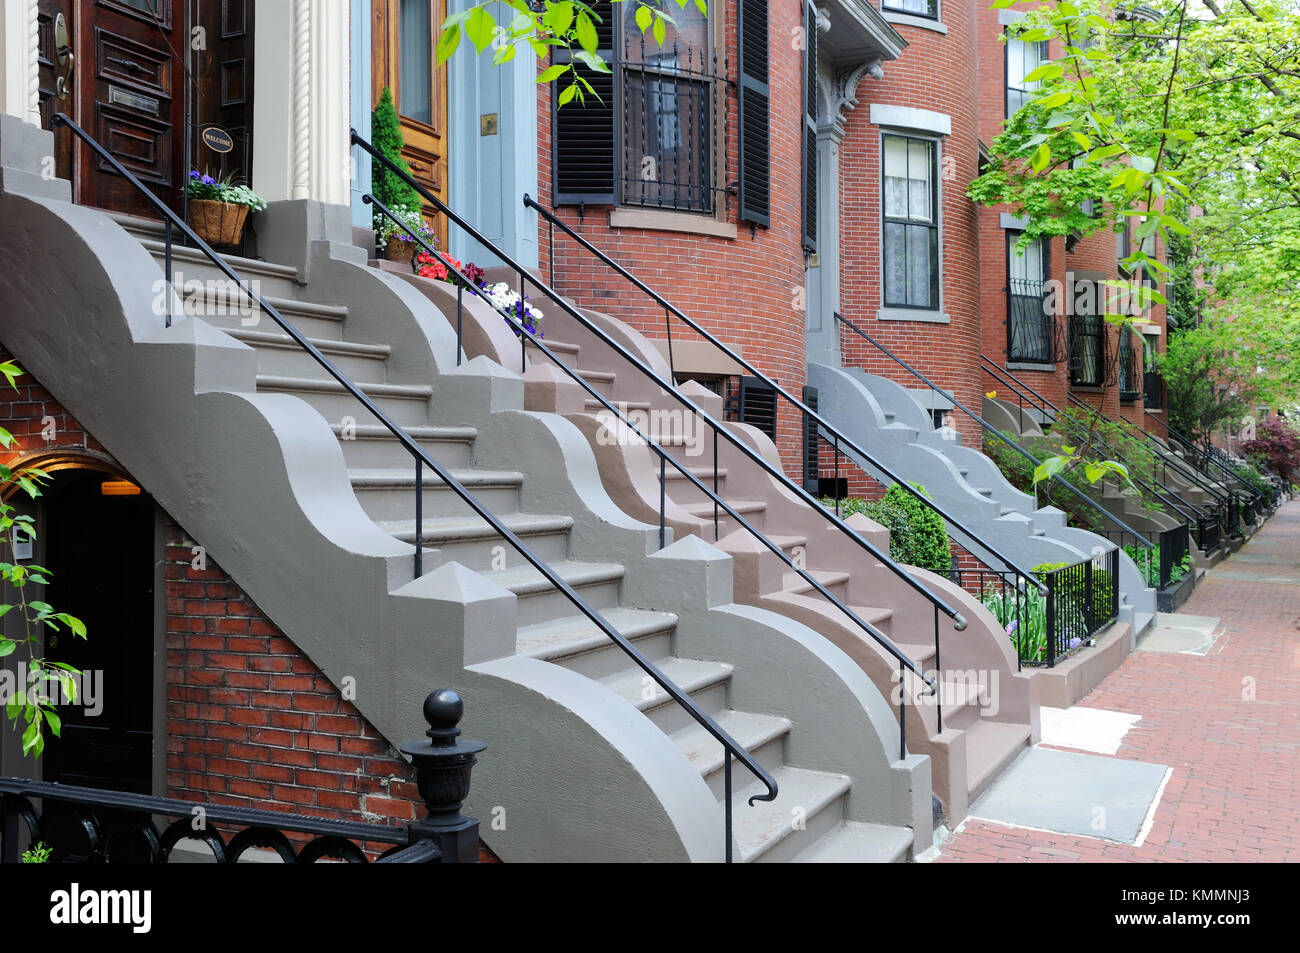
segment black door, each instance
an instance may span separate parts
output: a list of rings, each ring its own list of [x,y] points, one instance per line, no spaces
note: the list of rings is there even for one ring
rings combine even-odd
[[[60,707],[62,738],[48,738],[44,761],[44,780],[150,794],[153,750],[153,662],[154,506],[149,496],[106,494],[103,484],[116,482],[106,474],[85,470],[60,471],[44,494],[45,565],[54,573],[45,598],[56,609],[81,618],[89,629],[85,640],[72,637],[66,630],[46,636],[46,653],[49,660],[65,662],[85,672],[79,702]]]

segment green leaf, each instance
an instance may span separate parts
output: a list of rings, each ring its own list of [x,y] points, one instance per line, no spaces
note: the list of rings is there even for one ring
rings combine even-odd
[[[639,6],[636,11],[635,20],[640,32],[644,34],[646,30],[650,27],[654,19],[653,13],[649,7],[645,6]]]
[[[548,83],[553,81],[561,76],[570,70],[570,64],[566,63],[561,63],[552,65],[541,72],[536,79],[536,83]]]
[[[582,63],[592,70],[598,72],[609,73],[610,69],[603,59],[597,54],[583,50],[573,51],[573,58]]]
[[[581,48],[588,53],[595,53],[598,48],[599,40],[596,29],[589,15],[585,12],[578,12],[575,30],[576,37]]]
[[[1148,174],[1154,171],[1155,167],[1155,159],[1144,155],[1133,155],[1130,160],[1134,168],[1138,169]]]
[[[470,13],[464,24],[464,31],[466,36],[475,46],[478,53],[482,53],[492,42],[495,34],[495,20],[485,6],[476,6]]]
[[[578,87],[576,83],[572,83],[559,92],[558,100],[559,106],[564,106],[572,100],[578,92]]]
[[[1064,470],[1067,462],[1065,458],[1060,456],[1054,456],[1048,458],[1035,468],[1033,479],[1035,485],[1050,479],[1057,475]]]
[[[55,737],[59,737],[61,730],[61,719],[54,710],[48,708],[44,710],[44,717],[49,726],[51,731]]]
[[[461,37],[461,28],[455,24],[448,26],[445,23],[436,48],[437,63],[441,66],[455,51],[459,45]]]
[[[655,20],[652,31],[655,40],[659,47],[663,47],[666,36],[666,32],[665,19],[661,13]]]
[[[6,639],[0,639],[0,658],[6,657],[16,651],[17,647],[17,641]]]
[[[554,34],[562,36],[568,33],[573,23],[575,16],[575,10],[573,2],[562,2],[554,5],[548,9],[546,18],[547,24]]]

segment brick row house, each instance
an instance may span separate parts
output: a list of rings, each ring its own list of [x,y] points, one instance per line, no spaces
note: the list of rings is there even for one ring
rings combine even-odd
[[[1042,333],[1019,303],[1049,278],[1115,276],[1119,251],[1110,232],[1012,257],[1016,221],[964,197],[1035,53],[1003,42],[999,15],[952,0],[722,0],[679,10],[665,46],[650,43],[621,3],[595,28],[609,74],[583,71],[600,95],[560,106],[529,47],[499,66],[465,48],[440,67],[434,53],[443,17],[469,7],[463,0],[351,0],[347,3],[90,0],[4,0],[0,242],[13,265],[0,280],[0,345],[23,369],[3,423],[19,440],[4,462],[45,467],[53,479],[37,501],[9,497],[38,520],[33,559],[54,571],[48,601],[87,620],[85,643],[44,642],[45,654],[103,675],[103,711],[67,708],[64,733],[38,762],[0,735],[0,774],[387,825],[419,817],[420,799],[399,745],[424,733],[419,701],[440,686],[464,695],[466,734],[487,742],[465,811],[481,819],[482,856],[507,860],[906,860],[930,848],[935,823],[951,823],[1038,734],[1039,703],[1067,705],[1116,664],[1154,614],[1154,595],[1120,559],[1114,616],[1074,661],[1086,674],[1021,666],[1002,623],[961,580],[892,561],[887,530],[860,515],[843,522],[812,499],[839,490],[870,496],[897,480],[924,483],[965,560],[1075,563],[1107,544],[1001,481],[956,402],[978,410],[990,389],[981,354],[1058,400],[1070,389],[1145,427],[1152,418],[1093,365],[1123,349],[1069,330],[1062,314]],[[440,248],[527,293],[546,337],[524,342],[487,300],[383,258],[375,247],[370,112],[387,88],[398,112],[411,174]],[[216,259],[168,232],[160,208],[193,218],[182,185],[194,171],[244,180],[270,203]],[[835,317],[847,318],[936,384],[935,392]],[[86,529],[120,543],[108,561],[89,550]],[[1164,334],[1158,310],[1129,367]],[[137,191],[103,156],[124,164],[158,201]]]

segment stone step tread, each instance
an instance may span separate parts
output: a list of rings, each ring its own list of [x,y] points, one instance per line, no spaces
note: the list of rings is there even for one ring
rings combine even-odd
[[[228,254],[220,255],[238,274],[249,273],[273,277],[287,278],[296,282],[300,279],[298,268],[290,266]],[[173,243],[172,250],[173,263],[180,261],[198,263],[215,268],[211,261],[201,250]],[[156,257],[161,258],[165,252],[165,245],[162,239],[141,238],[139,243]]]
[[[576,368],[575,370],[578,375],[589,382],[613,382],[616,378],[616,373],[614,372]]]
[[[718,725],[747,751],[752,752],[762,746],[782,737],[790,731],[792,724],[789,719],[779,716],[728,709],[713,716]],[[705,778],[724,767],[723,746],[704,727],[692,721],[690,725],[670,735],[676,745]],[[751,777],[747,769],[733,758],[733,788]]]
[[[783,589],[788,592],[799,594],[815,592],[814,586],[797,573],[793,572],[785,572],[783,576]],[[809,575],[828,588],[850,580],[850,573],[843,571],[815,570],[808,570]]]
[[[577,615],[521,627],[518,631],[517,654],[550,661],[568,658],[613,644],[607,635],[585,616]],[[673,630],[678,620],[676,614],[649,610],[619,607],[602,611],[601,616],[619,633],[630,640]]]
[[[736,512],[743,516],[750,513],[764,512],[768,505],[765,501],[733,500],[726,500],[729,506]],[[680,507],[693,516],[712,518],[714,507],[713,501],[708,501],[688,504]],[[721,515],[725,518],[727,515],[724,511]]]
[[[268,375],[258,374],[257,379],[258,386],[268,390],[299,391],[331,393],[348,393],[347,389],[339,382],[331,378],[306,378],[278,375]],[[433,387],[426,385],[412,385],[353,381],[354,385],[368,396],[426,400],[432,397]]]
[[[733,793],[733,824],[739,862],[752,862],[795,832],[791,811],[796,805],[802,809],[804,818],[809,821],[824,809],[833,808],[850,789],[851,779],[847,776],[784,765],[772,773],[778,785],[778,796],[773,802],[757,801],[750,807],[748,797],[766,792],[765,786],[756,779]]]
[[[637,410],[643,410],[647,411],[651,409],[651,404],[647,401],[619,401],[614,404],[625,415],[628,411]],[[585,410],[608,413],[607,409],[597,400],[589,397],[584,402]]]
[[[415,487],[414,466],[399,468],[350,468],[348,473],[354,487],[376,488],[387,487]],[[520,471],[499,471],[472,469],[448,469],[448,474],[464,486],[520,486],[525,476]],[[440,477],[426,466],[422,473],[422,484],[427,487],[447,487]]]
[[[403,428],[407,434],[418,441],[469,443],[477,438],[477,429],[473,427],[457,426],[408,426]],[[349,439],[380,439],[397,441],[397,437],[387,428],[378,424],[360,424],[350,427],[335,423],[330,427],[340,437],[346,431],[352,435]]]
[[[702,482],[711,487],[714,471],[711,466],[689,466],[685,469]],[[665,471],[666,479],[686,481],[686,476],[679,470],[671,466],[667,466]],[[717,471],[718,479],[725,479],[728,473],[727,467],[720,467]]]
[[[925,643],[918,643],[896,642],[897,647],[907,657],[924,669],[924,663],[933,658],[935,654],[935,650],[933,642]],[[892,610],[888,610],[892,614]]]
[[[655,666],[661,675],[684,693],[689,695],[728,680],[735,668],[730,663],[670,656],[656,661]],[[629,660],[628,668],[598,681],[644,713],[663,705],[676,703],[646,672]]]
[[[479,540],[500,538],[499,534],[485,521],[477,517],[427,518],[421,539],[424,545],[435,546]],[[568,532],[574,525],[574,518],[565,516],[546,516],[518,513],[494,514],[498,520],[514,533],[520,537]],[[377,525],[392,536],[407,542],[415,542],[415,519],[395,521],[378,521]]]
[[[626,568],[621,564],[583,562],[570,560],[548,562],[548,568],[570,586],[574,588],[622,580]],[[539,571],[530,565],[498,570],[479,571],[479,575],[521,597],[557,589]]]
[[[346,307],[267,295],[260,295],[262,300],[276,310],[302,316],[325,320],[342,322],[348,317],[348,311]],[[232,290],[205,288],[201,293],[186,282],[177,289],[188,300],[201,298],[206,301],[222,303],[235,299],[248,302],[249,310],[253,301],[245,292]]]
[[[323,353],[386,359],[391,356],[392,348],[387,345],[307,337],[308,341]],[[252,346],[301,350],[300,345],[287,334],[282,333],[251,330],[243,327],[225,329],[227,334]]]
[[[905,861],[913,843],[913,832],[911,828],[854,821],[844,821],[819,841],[803,851],[792,860],[796,863],[893,863]]]

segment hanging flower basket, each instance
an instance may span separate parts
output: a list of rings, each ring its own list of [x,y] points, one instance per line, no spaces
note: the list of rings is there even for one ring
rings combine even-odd
[[[212,200],[192,199],[189,204],[190,225],[204,241],[211,245],[235,245],[239,243],[249,210],[248,206],[228,203]]]
[[[247,186],[234,183],[230,175],[218,180],[207,174],[192,169],[186,182],[190,225],[199,236],[210,245],[234,245],[239,243],[249,211],[263,211],[268,203]]]
[[[414,257],[416,247],[414,242],[408,240],[404,241],[396,236],[391,236],[386,242],[384,255],[386,260],[406,264],[411,263]]]

